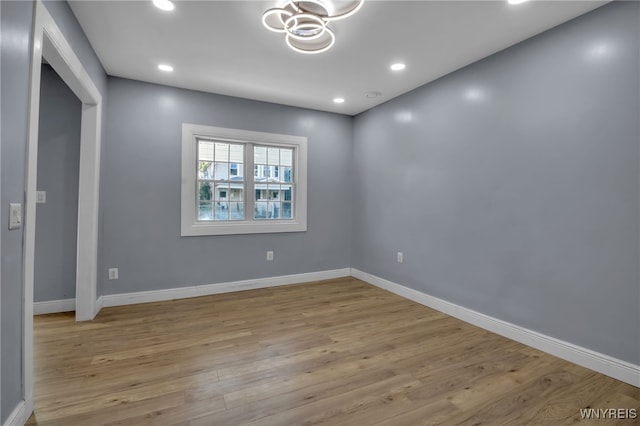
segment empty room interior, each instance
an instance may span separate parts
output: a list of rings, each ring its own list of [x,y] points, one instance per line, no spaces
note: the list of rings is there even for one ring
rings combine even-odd
[[[492,425],[639,424],[640,414],[640,3],[636,1],[468,1],[296,0],[224,1],[150,0],[122,1],[0,0],[1,68],[0,425]]]

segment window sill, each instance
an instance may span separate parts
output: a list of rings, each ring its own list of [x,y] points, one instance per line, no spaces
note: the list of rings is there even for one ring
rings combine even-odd
[[[304,232],[308,229],[305,222],[286,220],[287,221],[269,220],[268,222],[264,221],[254,221],[223,223],[197,222],[189,224],[183,225],[181,231],[181,236],[200,236],[223,235],[248,234],[271,233]]]

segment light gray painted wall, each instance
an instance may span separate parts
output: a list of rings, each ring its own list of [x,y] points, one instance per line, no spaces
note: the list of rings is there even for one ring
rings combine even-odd
[[[0,30],[1,48],[1,136],[1,209],[0,232],[2,248],[2,253],[1,323],[1,361],[2,399],[0,407],[1,424],[22,399],[22,338],[23,316],[22,231],[8,231],[8,204],[13,201],[24,204],[25,152],[27,137],[28,104],[29,88],[30,42],[33,11],[33,5],[29,2],[15,1],[1,1],[0,5],[2,9]]]
[[[79,100],[51,67],[43,64],[42,69],[38,153],[38,190],[46,192],[46,203],[37,205],[34,287],[34,301],[39,302],[75,298],[78,194],[81,113],[82,105]]]
[[[351,117],[186,90],[109,77],[106,134],[102,165],[103,178],[102,205],[102,250],[100,281],[101,293],[108,294],[160,289],[343,268],[350,266],[351,168]],[[191,237],[180,237],[181,127],[182,122],[308,137],[308,231],[303,233]],[[108,267],[119,267],[120,280],[107,281]],[[266,250],[275,250],[275,261],[266,262]]]
[[[356,117],[354,124],[354,237],[352,261],[353,267],[486,314],[637,364],[640,360],[640,272],[639,128],[640,104],[640,5],[636,2],[613,3],[413,91]],[[404,251],[404,264],[396,263],[396,251]]]

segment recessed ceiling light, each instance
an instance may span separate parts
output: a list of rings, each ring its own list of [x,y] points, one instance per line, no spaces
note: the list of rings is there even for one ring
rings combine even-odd
[[[344,98],[336,97],[338,98],[334,98],[333,101],[335,103],[340,104],[345,102],[345,99]]]
[[[173,3],[169,0],[153,0],[153,4],[158,8],[164,11],[170,11],[174,10],[175,7]]]
[[[407,66],[403,63],[395,63],[390,66],[390,68],[391,70],[396,71],[404,70],[406,67]]]
[[[512,5],[515,5],[523,3],[529,1],[527,0],[508,0],[508,3]]]
[[[171,72],[175,69],[171,66],[166,64],[159,64],[158,67],[159,70],[166,72]]]

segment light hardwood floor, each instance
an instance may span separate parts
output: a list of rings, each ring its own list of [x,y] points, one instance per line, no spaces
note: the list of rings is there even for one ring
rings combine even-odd
[[[50,425],[255,425],[444,425],[607,424],[635,424],[638,420],[580,420],[580,408],[640,408],[639,389],[496,335],[357,280],[346,278],[329,281],[217,295],[197,298],[103,309],[94,321],[75,324],[72,313],[37,316],[35,320],[35,412],[27,424]]]

